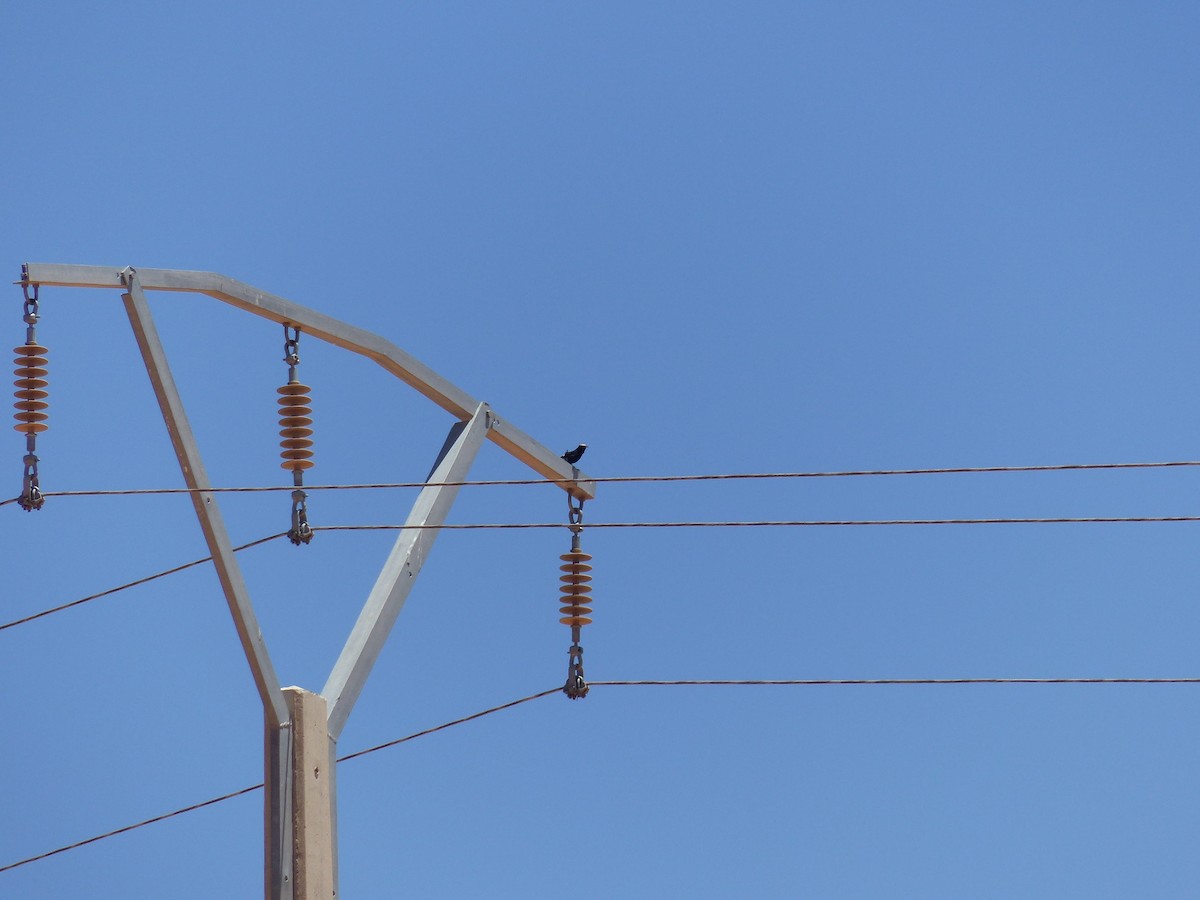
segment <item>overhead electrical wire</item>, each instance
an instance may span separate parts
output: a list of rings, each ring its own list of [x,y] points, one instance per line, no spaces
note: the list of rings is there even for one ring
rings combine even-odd
[[[242,789],[135,823],[27,858],[0,867],[1,873],[69,851],[76,849],[187,813],[207,807],[263,788],[263,783]]]
[[[212,560],[212,556],[206,556],[100,592],[29,615],[0,625],[1,631],[102,598],[202,564]],[[231,548],[236,552],[266,543],[285,536],[285,533],[278,533]]]
[[[0,868],[1,873],[72,850],[76,849],[190,812],[194,811],[262,789],[265,783],[256,784],[135,823],[2,866]],[[561,691],[560,686],[546,690],[420,731],[395,740],[340,757],[335,761],[341,763],[385,749],[514,707]]]
[[[1200,521],[1200,516],[1139,516],[1135,517],[1046,517],[853,520],[699,521],[589,523],[588,528],[804,527],[1023,524],[1167,523]],[[619,476],[587,479],[593,483],[651,483],[732,480],[785,479],[909,475],[1137,469],[1200,466],[1200,461],[1171,461],[1165,462],[895,469],[659,476]],[[811,679],[773,680],[680,680],[592,681],[590,687],[625,686],[742,686],[758,685],[833,686],[1028,684],[1197,684],[1200,677],[1160,678],[1097,678]],[[260,783],[0,867],[0,873],[261,789]],[[418,529],[457,530],[496,529],[560,529],[564,523],[471,523],[430,526],[396,525],[349,525],[317,526],[315,531],[356,531]],[[1,631],[212,561],[208,556],[0,625]],[[46,492],[46,497],[120,496],[281,491],[291,487],[269,486],[194,489],[182,488]],[[556,687],[339,758],[336,762],[344,762],[559,692]],[[385,483],[307,486],[307,490],[339,490],[423,488],[426,482]],[[439,486],[484,486],[557,484],[550,479],[507,479],[439,483]],[[281,532],[231,548],[236,552],[272,541],[285,535]],[[17,502],[16,497],[0,501],[0,508]]]
[[[831,520],[686,521],[628,522],[589,522],[586,527],[592,529],[744,527],[801,527],[880,526],[968,525],[1020,524],[1110,524],[1133,523],[1176,523],[1200,521],[1200,516],[1131,516],[1127,517],[1027,517]],[[429,525],[391,524],[365,525],[336,525],[314,526],[313,531],[431,530],[489,530],[562,529],[570,527],[563,522],[544,522],[540,523],[466,523]]]
[[[1029,517],[854,520],[787,520],[729,521],[591,522],[587,529],[744,528],[777,527],[848,527],[1037,524],[1107,524],[1200,522],[1200,516],[1133,516],[1127,517]],[[562,529],[571,527],[561,522],[544,523],[444,523],[436,525],[412,525],[382,524],[313,526],[313,532],[397,531],[404,530],[529,530]],[[206,556],[125,584],[1,624],[0,631],[21,625],[211,561],[212,556]],[[279,533],[231,548],[236,552],[275,540],[286,535]]]
[[[606,686],[841,686],[970,685],[993,684],[1013,685],[1024,684],[1200,684],[1200,677],[1168,677],[1156,678],[1134,677],[1088,677],[1026,678],[985,677],[981,678],[932,678],[834,679],[746,680],[636,680],[618,681],[612,680],[588,681],[589,687]]]
[[[807,471],[762,473],[731,473],[686,475],[589,477],[581,480],[596,484],[695,482],[706,481],[867,477],[913,475],[1004,473],[1176,468],[1200,466],[1200,461],[1185,460],[1155,462],[955,467]],[[290,491],[295,489],[289,485],[194,488],[160,488],[60,491],[44,492],[45,497],[139,496],[202,493],[248,493]],[[322,491],[423,488],[428,482],[400,482],[306,485],[305,491]],[[449,487],[546,485],[562,484],[564,479],[521,479],[470,480],[437,483]],[[0,507],[16,502],[17,498],[0,501]]]
[[[975,685],[992,684],[1015,685],[1048,684],[1200,684],[1200,677],[1156,678],[984,678],[851,679],[727,680],[605,680],[588,682],[589,687],[628,686],[850,686]],[[256,784],[45,852],[0,867],[0,873],[123,834],[262,789],[264,783]],[[337,758],[336,763],[345,762],[508,709],[561,692],[564,688],[554,687],[384,743]]]

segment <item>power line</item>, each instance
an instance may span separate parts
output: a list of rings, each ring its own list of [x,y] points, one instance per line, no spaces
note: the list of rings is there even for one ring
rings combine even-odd
[[[1123,678],[1060,678],[839,679],[739,680],[609,680],[588,682],[590,687],[627,686],[831,686],[1040,684],[1200,684],[1200,677],[1154,678],[1135,677]],[[33,856],[0,867],[1,873],[72,850],[262,789],[264,783],[259,783]],[[563,688],[555,687],[411,734],[407,736],[340,757],[335,762],[345,762],[560,692]]]
[[[135,823],[27,858],[0,867],[1,873],[109,838],[160,822],[262,789],[265,783],[256,784]],[[382,744],[338,758],[336,762],[340,763],[350,760],[461,724],[559,692],[562,688],[556,687],[497,706]]]
[[[845,679],[742,680],[649,680],[627,681],[588,681],[589,687],[604,686],[830,686],[930,685],[1030,684],[1200,684],[1200,677],[1187,677],[1145,678],[1140,677],[1116,678],[1020,678],[979,678]]]
[[[1,873],[109,838],[169,819],[182,814],[210,806],[261,789],[264,784],[259,784],[245,788],[148,819],[67,845],[0,867]]]
[[[556,687],[538,693],[455,720],[388,742],[346,755],[337,759],[339,763],[351,760],[384,749],[388,748],[461,724],[528,702],[561,692],[562,687]]]
[[[835,527],[1042,524],[1118,524],[1141,523],[1184,523],[1200,521],[1200,516],[1139,516],[1133,517],[958,518],[932,519],[846,520],[701,521],[588,523],[586,529],[789,527]],[[313,532],[341,532],[419,530],[537,530],[569,528],[566,523],[444,523],[437,525],[400,525],[390,524],[313,526]],[[0,625],[0,631],[20,625],[211,561],[210,555],[182,565]],[[283,537],[282,532],[232,548],[236,552]]]
[[[705,481],[867,477],[913,475],[1005,473],[1174,468],[1200,466],[1200,461],[1185,461],[960,467],[807,471],[763,473],[726,473],[685,475],[588,477],[586,481],[597,484],[693,482]],[[42,492],[46,498],[163,495],[201,493],[246,493],[292,491],[294,486],[259,486],[210,487],[201,489],[181,488],[111,489]],[[326,491],[424,488],[428,483],[415,481],[316,485],[305,486],[306,491]],[[552,485],[563,482],[550,479],[497,479],[444,482],[445,486],[463,487],[492,486]],[[0,502],[0,507],[16,502],[15,497]]]
[[[24,624],[49,615],[60,612],[115,593],[197,566],[212,560],[210,555],[136,580],[15,620],[0,625],[0,631]],[[231,548],[236,552],[269,542],[284,536],[284,532],[265,537]]]
[[[1018,517],[852,520],[771,520],[749,521],[668,521],[646,522],[592,522],[585,525],[586,529],[746,527],[808,527],[962,525],[1029,524],[1177,523],[1200,521],[1200,516],[1132,516],[1128,517]],[[430,525],[330,525],[313,527],[314,531],[429,530],[488,530],[561,529],[569,527],[565,522],[545,523],[469,523]]]

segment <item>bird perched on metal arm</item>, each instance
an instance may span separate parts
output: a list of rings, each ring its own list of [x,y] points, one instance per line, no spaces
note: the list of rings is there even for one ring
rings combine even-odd
[[[579,461],[584,454],[588,446],[587,444],[580,444],[574,449],[568,451],[561,456],[567,463],[573,466]]]

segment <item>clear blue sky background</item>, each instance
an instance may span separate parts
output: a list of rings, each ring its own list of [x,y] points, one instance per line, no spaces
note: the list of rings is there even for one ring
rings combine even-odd
[[[596,476],[1182,460],[1197,453],[1200,11],[1188,3],[347,3],[12,3],[4,4],[2,257],[12,281],[24,260],[216,270],[386,336],[557,451],[587,440],[586,469]],[[598,688],[582,703],[555,696],[340,766],[341,894],[345,897],[1193,897],[1200,893],[1197,686],[964,686],[958,687]],[[596,622],[584,633],[592,679],[1198,675],[1197,530],[1194,524],[589,531],[584,544],[596,557]],[[199,568],[1,633],[0,865],[261,780],[261,708],[213,572]],[[343,754],[562,683],[568,639],[554,602],[564,531],[444,533],[340,742]],[[972,475],[603,487],[588,520],[627,521],[1196,514],[1195,469],[1089,473]],[[40,441],[45,490],[180,486],[181,480],[116,292],[44,289],[40,335],[52,350],[52,428]],[[203,540],[184,497],[52,499],[39,514],[0,509],[5,621],[205,555]],[[215,483],[279,485],[274,389],[285,378],[279,327],[198,296],[152,295],[153,307]],[[0,875],[0,895],[16,898],[253,897],[261,893],[261,795],[254,794]],[[322,534],[306,549],[275,541],[240,556],[281,680],[319,690],[393,539],[385,534]],[[364,360],[307,340],[301,365],[317,406],[317,484],[423,478],[451,423],[447,415]],[[454,522],[561,521],[567,509],[556,488],[464,489]],[[314,495],[314,524],[396,523],[408,512],[409,491]],[[287,496],[257,493],[221,501],[235,542],[285,529]],[[472,473],[477,478],[523,478],[529,471],[489,444]],[[22,440],[8,430],[6,491],[18,492]],[[0,330],[21,343],[20,290],[12,288]]]

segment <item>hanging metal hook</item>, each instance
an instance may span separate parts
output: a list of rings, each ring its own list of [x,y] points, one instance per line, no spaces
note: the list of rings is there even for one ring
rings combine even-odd
[[[26,344],[36,344],[35,329],[40,317],[39,312],[39,301],[38,297],[40,285],[23,282],[22,287],[24,296],[23,313],[23,321],[27,324]],[[29,294],[32,287],[32,296]]]
[[[581,499],[576,502],[575,498],[568,492],[568,525],[569,529],[572,533],[572,550],[577,552],[580,548],[580,535],[583,529],[583,507],[584,501]]]
[[[298,351],[298,346],[301,330],[299,326],[291,326],[286,323],[283,326],[285,339],[284,350],[285,354],[284,361],[290,365],[297,365],[300,361]]]

